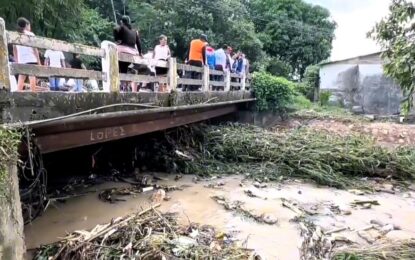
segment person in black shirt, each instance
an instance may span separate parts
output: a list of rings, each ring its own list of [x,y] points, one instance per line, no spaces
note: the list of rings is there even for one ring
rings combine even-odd
[[[120,22],[120,25],[115,28],[113,32],[115,42],[118,44],[118,52],[131,54],[134,55],[138,55],[142,56],[142,51],[141,42],[138,31],[133,29],[130,22],[130,18],[127,16],[123,16]],[[131,63],[127,62],[119,61],[119,73],[128,73],[128,68]],[[132,83],[133,90],[136,88],[134,83]]]
[[[70,64],[71,68],[76,69],[86,69],[86,68],[81,59],[79,54],[73,54],[73,58],[70,62]],[[83,92],[83,79],[75,79],[75,92]]]

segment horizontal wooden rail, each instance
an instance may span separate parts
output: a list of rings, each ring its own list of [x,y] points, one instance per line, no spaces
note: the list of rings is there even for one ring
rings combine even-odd
[[[225,82],[217,81],[210,81],[209,84],[213,86],[223,86],[224,87],[226,85]]]
[[[146,59],[142,58],[139,56],[129,54],[125,53],[118,53],[118,57],[119,61],[129,62],[131,63],[144,65],[149,66],[153,66],[165,68],[168,68],[168,64],[167,61],[158,60]]]
[[[209,74],[212,75],[218,75],[222,76],[226,74],[227,73],[222,71],[216,70],[209,70]]]
[[[177,66],[178,70],[191,71],[198,72],[202,73],[203,72],[203,68],[201,67],[193,66],[185,64],[177,64]]]
[[[202,85],[203,83],[203,81],[202,80],[192,79],[181,78],[179,79],[178,80],[178,84],[191,85]]]
[[[86,70],[80,69],[62,68],[58,68],[42,66],[26,64],[17,64],[15,63],[10,65],[10,70],[11,68],[10,74],[15,75],[21,74],[24,75],[31,75],[39,77],[58,77],[77,78],[94,79],[100,81],[102,80],[102,72],[98,71]]]
[[[231,78],[242,78],[242,75],[234,73],[232,73],[230,74]]]
[[[159,76],[140,75],[128,74],[120,74],[120,80],[126,81],[141,82],[150,82],[167,83],[167,77]]]
[[[230,86],[236,87],[240,87],[243,85],[240,83],[236,82],[232,82],[231,81]]]
[[[76,53],[86,55],[94,56],[103,57],[103,52],[100,48],[73,43],[69,43],[64,41],[47,38],[43,37],[35,36],[30,36],[16,32],[11,31],[7,31],[7,35],[8,43],[13,44],[32,47],[44,49],[48,49],[57,50],[65,52]]]

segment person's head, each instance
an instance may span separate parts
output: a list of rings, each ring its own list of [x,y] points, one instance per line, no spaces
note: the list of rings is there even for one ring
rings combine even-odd
[[[80,54],[76,53],[74,53],[73,56],[74,59],[80,59]]]
[[[206,34],[201,34],[200,36],[200,40],[204,41],[202,42],[207,42],[208,40],[208,38]]]
[[[124,17],[123,15],[120,22],[122,26],[123,25],[129,28],[129,29],[133,28],[131,26],[131,21],[129,16],[124,15]]]
[[[167,45],[167,36],[164,35],[160,35],[159,40],[160,45],[163,46]]]
[[[227,46],[226,50],[225,50],[227,54],[231,54],[233,50],[230,46]]]
[[[18,31],[22,33],[22,32],[27,31],[31,31],[31,26],[30,21],[23,17],[19,17],[17,21]]]

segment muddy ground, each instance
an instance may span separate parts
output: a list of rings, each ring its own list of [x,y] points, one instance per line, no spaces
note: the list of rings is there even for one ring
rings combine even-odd
[[[222,178],[211,178],[202,180],[190,175],[178,179],[173,175],[158,173],[145,173],[152,180],[156,175],[159,185],[176,186],[182,189],[166,193],[169,200],[162,200],[161,212],[176,212],[183,226],[191,222],[212,225],[222,232],[233,234],[239,245],[256,250],[265,259],[300,259],[300,249],[302,240],[298,218],[300,214],[305,214],[329,236],[338,241],[338,245],[368,245],[380,239],[400,239],[415,238],[415,186],[403,189],[387,182],[378,183],[382,191],[370,194],[357,190],[340,190],[318,186],[296,180],[288,180],[278,183],[259,184],[242,176],[229,176]],[[85,189],[91,192],[84,196],[68,199],[64,203],[55,201],[50,204],[44,215],[25,227],[27,248],[32,249],[58,240],[68,232],[83,229],[92,229],[95,225],[108,222],[113,218],[127,215],[147,207],[156,199],[153,195],[157,191],[150,191],[122,198],[126,200],[110,203],[98,199],[99,191],[113,187],[130,187],[125,183],[106,183]],[[288,131],[300,127],[308,127],[341,135],[356,134],[368,135],[381,145],[388,147],[395,147],[404,145],[413,146],[415,142],[415,126],[378,122],[344,122],[332,120],[298,120],[294,119],[274,127],[274,131]],[[378,203],[371,204],[353,205],[357,201],[374,201]]]

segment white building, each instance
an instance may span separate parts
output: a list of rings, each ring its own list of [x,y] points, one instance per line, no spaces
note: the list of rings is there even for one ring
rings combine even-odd
[[[320,75],[320,91],[328,91],[332,92],[332,101],[350,108],[360,109],[367,114],[390,115],[399,114],[400,110],[400,102],[402,98],[402,93],[399,87],[389,78],[384,75],[382,65],[382,61],[380,57],[380,52],[348,59],[324,63],[321,64]]]

